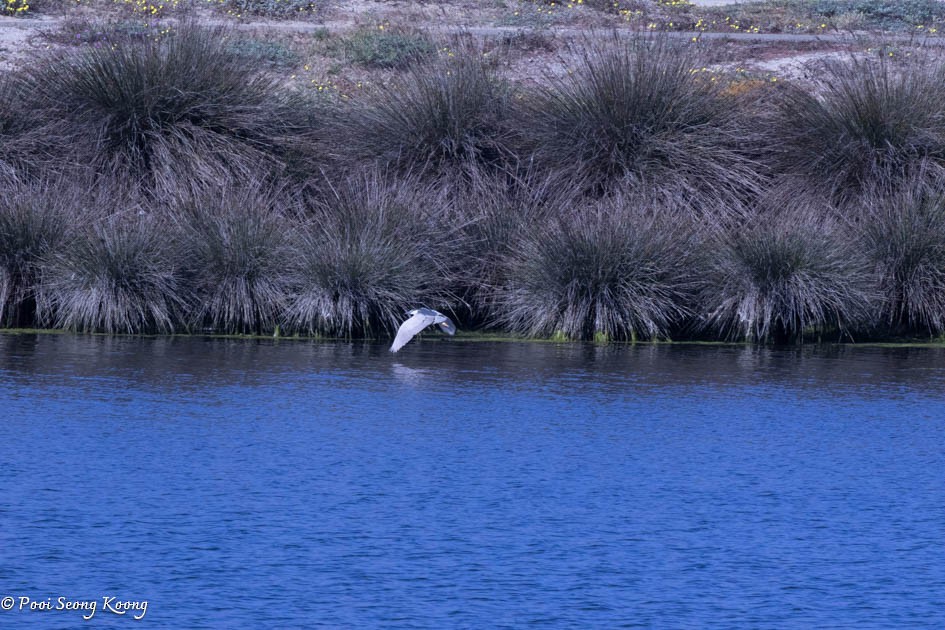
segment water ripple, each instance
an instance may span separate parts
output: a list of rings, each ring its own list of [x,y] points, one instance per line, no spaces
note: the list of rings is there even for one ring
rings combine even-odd
[[[383,346],[327,343],[0,335],[0,401],[7,438],[0,442],[0,594],[99,599],[105,594],[149,601],[148,626],[174,628],[403,627],[730,627],[945,628],[945,398],[945,354],[939,349],[834,349],[772,350],[738,347],[654,346],[633,347],[419,342],[392,358]],[[76,627],[84,623],[71,612],[10,612],[0,618],[43,627]],[[128,619],[95,617],[102,627],[126,627]]]

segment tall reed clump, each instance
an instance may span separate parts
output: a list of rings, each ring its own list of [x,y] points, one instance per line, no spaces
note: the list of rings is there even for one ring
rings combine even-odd
[[[65,56],[50,58],[26,72],[27,104],[70,139],[64,149],[81,162],[101,171],[113,171],[123,178],[141,182],[142,190],[156,194],[176,194],[182,189],[194,190],[227,178],[250,182],[264,179],[278,165],[284,139],[305,130],[305,111],[274,79],[265,76],[235,52],[229,40],[234,36],[220,28],[207,28],[184,23],[167,35],[127,41],[108,46],[83,48]]]
[[[16,89],[12,80],[9,75],[4,73],[0,77],[0,183],[11,182],[16,179],[17,170],[16,166],[15,145],[18,123],[17,99]]]
[[[622,197],[600,201],[589,207],[576,208],[541,225],[522,237],[505,259],[506,282],[497,289],[498,322],[515,332],[533,336],[555,335],[573,339],[611,338],[620,339],[656,338],[666,336],[689,315],[696,284],[695,238],[686,221],[670,208],[651,208],[646,200]]]
[[[181,281],[174,244],[166,239],[167,228],[152,216],[131,209],[104,218],[84,217],[92,223],[86,225],[58,251],[52,253],[43,265],[41,282],[37,297],[37,311],[40,321],[55,327],[87,332],[123,333],[171,332],[179,319],[184,303]]]
[[[338,117],[334,133],[344,139],[345,159],[370,160],[402,172],[419,171],[441,172],[471,163],[481,165],[497,165],[509,156],[507,117],[510,97],[509,88],[474,50],[466,50],[452,56],[444,56],[430,63],[413,65],[398,79],[363,102],[355,103]]]
[[[722,207],[736,206],[759,189],[761,184],[760,167],[753,156],[758,148],[752,146],[758,134],[735,100],[706,75],[693,71],[702,66],[694,45],[676,43],[663,36],[647,36],[624,41],[616,38],[606,43],[586,41],[581,66],[540,89],[536,95],[524,101],[519,113],[523,141],[540,164],[572,172],[598,193],[628,188],[635,189],[662,190],[667,199],[684,198],[697,201],[723,201]]]
[[[778,104],[780,123],[776,132],[781,144],[779,171],[805,177],[817,185],[835,201],[841,203],[854,199],[866,189],[876,186],[894,186],[906,179],[919,167],[945,171],[945,62],[917,54],[907,60],[885,55],[824,62],[813,92],[797,88],[785,90]]]
[[[47,167],[51,153],[60,150],[57,145],[60,141],[55,131],[49,125],[38,119],[31,107],[26,105],[28,92],[20,78],[12,73],[0,72],[0,185],[11,185],[18,180],[41,179],[50,175],[53,170]]]
[[[35,323],[36,293],[40,280],[41,265],[44,260],[60,250],[72,228],[77,215],[81,213],[81,201],[75,188],[61,183],[60,182],[14,183],[8,186],[0,197],[0,325],[8,327],[29,326]]]
[[[865,204],[858,222],[862,244],[870,257],[878,267],[880,287],[883,299],[883,324],[895,332],[922,331],[931,334],[945,333],[945,180],[930,181],[916,177],[905,184],[899,191],[882,195],[873,194]]]
[[[706,244],[707,258],[701,302],[703,325],[728,337],[774,343],[801,342],[807,329],[848,333],[851,328],[868,320],[875,297],[867,261],[840,227],[830,216],[826,206],[805,198],[785,207],[771,208],[764,207],[742,224],[720,229]]]
[[[210,328],[222,333],[271,333],[278,323],[278,318],[285,306],[288,294],[288,268],[290,261],[288,233],[294,228],[277,193],[256,187],[227,185],[222,189],[209,189],[171,209],[183,244],[183,261],[191,308],[186,321],[193,326]]]
[[[348,337],[370,337],[395,331],[407,310],[421,305],[446,310],[455,302],[453,287],[462,261],[455,258],[455,253],[462,250],[462,236],[457,227],[448,222],[435,190],[410,178],[390,179],[376,172],[368,172],[337,183],[332,193],[310,209],[309,224],[296,236],[293,293],[286,312],[286,322],[293,329],[306,332]]]
[[[516,175],[503,172],[492,172],[477,168],[465,170],[463,177],[452,178],[444,183],[454,214],[453,222],[463,231],[465,250],[455,252],[463,261],[466,272],[461,279],[459,288],[469,312],[464,314],[472,325],[487,323],[495,317],[495,288],[505,282],[505,267],[503,262],[510,254],[514,245],[528,234],[551,218],[561,216],[573,207],[580,195],[580,186],[574,183],[567,174],[546,173],[533,168]]]

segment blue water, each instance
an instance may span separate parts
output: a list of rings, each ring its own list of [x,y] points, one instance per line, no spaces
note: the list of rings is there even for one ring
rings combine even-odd
[[[945,354],[942,349],[847,348],[788,350],[693,346],[617,347],[420,340],[393,357],[380,345],[270,341],[0,335],[0,596],[14,596],[14,610],[0,612],[0,627],[75,628],[480,628],[533,626],[555,628],[944,628],[945,620]],[[20,597],[55,605],[60,595],[70,601],[97,601],[98,612],[87,622],[78,610],[20,610]],[[149,604],[140,622],[101,609],[106,596]]]

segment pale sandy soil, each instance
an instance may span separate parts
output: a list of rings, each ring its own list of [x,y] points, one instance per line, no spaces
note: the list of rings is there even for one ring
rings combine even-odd
[[[202,20],[233,24],[248,37],[286,48],[292,61],[272,70],[283,75],[287,83],[349,95],[373,84],[388,82],[397,74],[393,71],[365,69],[348,62],[335,44],[356,29],[415,28],[425,30],[449,47],[457,32],[466,32],[465,39],[494,57],[511,79],[527,84],[541,82],[551,75],[560,74],[576,61],[577,50],[586,38],[608,33],[615,27],[626,31],[634,28],[618,15],[606,14],[581,5],[551,10],[533,2],[506,0],[419,2],[382,2],[375,0],[351,0],[335,2],[327,11],[298,20],[261,20],[257,18],[236,19],[207,9],[207,3],[168,14],[173,18],[195,16]],[[788,35],[761,41],[711,42],[712,67],[724,71],[736,68],[763,78],[804,79],[811,63],[849,48],[849,43],[805,41],[803,35],[792,41]],[[62,29],[69,20],[107,17],[112,20],[143,20],[141,16],[108,1],[82,9],[70,9],[68,15],[43,15],[38,19],[0,18],[0,69],[32,63],[45,52],[60,47],[64,38],[48,36]],[[721,0],[698,0],[698,4],[732,4]]]
[[[10,68],[14,60],[25,55],[32,49],[31,40],[37,35],[37,29],[33,27],[11,26],[0,28],[0,68]],[[4,18],[0,18],[0,20],[13,22],[14,21]]]

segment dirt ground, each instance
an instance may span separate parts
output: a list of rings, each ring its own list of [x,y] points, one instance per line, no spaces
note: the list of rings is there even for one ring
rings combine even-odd
[[[397,70],[367,66],[353,59],[346,46],[353,36],[382,32],[422,33],[436,42],[438,54],[450,54],[456,46],[473,46],[494,57],[508,78],[525,85],[545,81],[551,75],[565,72],[576,62],[583,42],[616,30],[622,33],[645,31],[653,24],[642,25],[620,12],[598,10],[582,2],[565,3],[502,0],[421,2],[365,0],[336,1],[289,20],[246,15],[208,3],[231,0],[203,0],[203,4],[140,4],[148,0],[79,0],[74,4],[64,4],[29,18],[0,17],[0,68],[10,69],[40,62],[51,52],[95,44],[92,34],[100,30],[157,29],[176,20],[193,19],[230,25],[247,41],[245,45],[271,62],[271,70],[291,85],[348,97],[372,85],[395,80]],[[731,34],[729,39],[707,41],[709,33],[674,33],[677,37],[704,46],[709,71],[738,72],[741,76],[765,80],[806,80],[821,60],[862,50],[874,42],[835,34],[774,36]],[[140,7],[162,7],[149,14]]]

